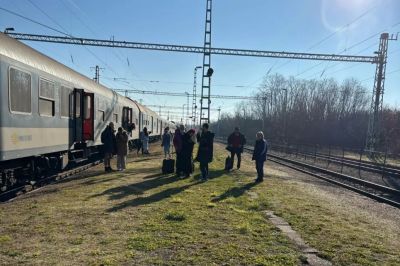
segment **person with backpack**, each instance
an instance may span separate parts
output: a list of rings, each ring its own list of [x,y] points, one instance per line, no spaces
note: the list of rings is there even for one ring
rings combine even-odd
[[[128,153],[128,140],[129,138],[127,132],[122,129],[122,127],[118,127],[118,133],[116,134],[117,154],[117,165],[118,171],[124,171],[126,168],[126,157]]]
[[[267,142],[264,138],[264,135],[262,131],[258,131],[256,135],[256,141],[254,149],[252,158],[255,162],[257,173],[257,177],[256,182],[262,182],[264,177],[264,164],[267,158],[267,154],[268,148]]]
[[[162,141],[161,146],[163,147],[164,153],[164,158],[167,158],[167,155],[169,160],[171,156],[170,154],[171,136],[170,132],[169,131],[169,127],[166,127],[162,136]]]
[[[175,131],[175,132],[173,140],[173,144],[175,149],[176,155],[176,173],[178,177],[182,174],[183,170],[182,161],[182,157],[183,137],[184,133],[185,135],[185,130],[184,125],[180,125]]]
[[[142,155],[144,153],[143,150],[143,133],[144,135],[143,131],[140,131],[139,134],[139,138],[137,142],[137,156],[141,150]]]
[[[142,153],[147,154],[149,154],[149,135],[152,133],[146,129],[148,128],[146,127],[143,128],[142,141],[143,145],[142,148],[142,150],[143,148]]]
[[[208,179],[209,169],[208,165],[213,159],[213,147],[214,133],[210,132],[208,123],[204,123],[202,126],[201,134],[200,131],[197,135],[197,140],[199,144],[198,152],[197,155],[196,159],[200,164],[200,169],[202,176],[202,181],[206,181]]]
[[[234,131],[228,138],[228,145],[227,149],[231,152],[231,160],[232,167],[234,164],[234,157],[236,154],[237,158],[237,169],[240,169],[241,163],[241,155],[243,152],[243,148],[246,143],[246,139],[244,135],[240,133],[240,131],[239,127],[235,127]]]
[[[189,178],[193,171],[193,151],[194,145],[196,142],[195,129],[191,129],[185,133],[182,138],[182,152],[181,150],[182,158],[182,170],[185,178]]]
[[[109,124],[104,130],[101,135],[101,142],[103,143],[104,161],[105,171],[108,172],[114,171],[111,167],[111,159],[116,152],[116,138],[114,133],[115,131],[113,122],[110,122]]]

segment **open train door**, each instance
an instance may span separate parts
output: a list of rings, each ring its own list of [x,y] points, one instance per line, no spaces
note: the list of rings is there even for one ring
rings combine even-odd
[[[76,89],[75,87],[74,92],[74,111],[73,109],[74,117],[74,142],[82,142],[83,140],[83,114],[82,116],[83,110],[83,97],[84,91],[81,89]]]
[[[84,92],[83,99],[83,105],[84,109],[83,110],[83,141],[94,140],[94,93],[90,93]]]
[[[89,140],[94,140],[94,93],[87,93],[82,89],[76,89],[75,87],[74,92],[74,142],[81,142]]]

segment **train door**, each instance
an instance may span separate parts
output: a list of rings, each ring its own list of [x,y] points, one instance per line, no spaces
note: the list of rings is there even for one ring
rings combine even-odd
[[[152,116],[151,118],[151,132],[155,133],[154,132],[154,120]]]
[[[94,94],[92,93],[88,93],[84,92],[83,103],[84,108],[83,113],[84,118],[83,123],[83,140],[86,141],[90,140],[94,140]]]
[[[74,142],[81,142],[89,140],[94,140],[94,93],[87,93],[82,89],[76,89],[75,87],[74,92],[74,132]]]
[[[132,122],[132,115],[133,109],[128,107],[123,107],[122,118],[122,126],[124,129],[128,131],[132,131],[131,126]]]

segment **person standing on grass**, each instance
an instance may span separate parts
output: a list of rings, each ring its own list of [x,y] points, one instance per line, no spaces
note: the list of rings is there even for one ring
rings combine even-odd
[[[199,144],[198,152],[197,155],[196,159],[200,164],[200,168],[202,176],[202,180],[205,181],[208,179],[209,170],[208,165],[213,159],[213,147],[214,133],[210,132],[208,123],[204,123],[202,126],[201,134],[200,131],[197,136],[197,140]]]
[[[252,160],[254,160],[256,165],[257,175],[256,183],[257,182],[262,182],[264,177],[264,162],[266,161],[267,157],[268,146],[266,140],[264,139],[264,135],[262,131],[258,131],[256,135],[256,141],[253,153]]]
[[[138,155],[140,151],[141,151],[143,155],[143,131],[140,131],[139,134],[139,139],[137,143],[138,147],[137,145],[137,153]]]
[[[147,130],[147,127],[144,127],[143,132],[142,139],[143,137],[142,141],[143,145],[142,150],[143,148],[142,153],[147,154],[149,154],[149,135],[152,133]]]
[[[179,128],[176,129],[175,132],[173,140],[173,144],[175,149],[176,155],[176,173],[178,177],[182,174],[183,170],[182,163],[182,155],[183,135],[185,134],[185,130],[184,125],[180,125]]]
[[[194,145],[196,142],[195,130],[191,129],[183,135],[182,140],[182,167],[183,173],[185,177],[186,178],[191,177],[190,176],[193,171],[193,151]]]
[[[122,127],[118,127],[118,133],[116,134],[117,152],[117,165],[118,171],[124,171],[126,168],[126,157],[128,153],[128,140],[129,138],[127,132],[122,129]]]
[[[114,126],[113,122],[110,122],[109,124],[104,130],[101,135],[101,142],[103,143],[104,161],[105,171],[107,172],[114,171],[111,167],[111,159],[116,152],[116,140]]]
[[[166,127],[164,130],[164,134],[162,136],[162,142],[161,146],[163,147],[164,153],[164,158],[167,158],[167,155],[169,160],[171,158],[170,154],[171,136],[170,132],[169,131],[169,127]]]
[[[246,143],[246,139],[244,135],[240,133],[240,131],[239,127],[235,127],[234,131],[228,138],[228,149],[231,153],[232,165],[233,168],[234,161],[234,157],[236,154],[237,158],[237,169],[240,169],[241,161],[241,153],[243,153],[243,148]]]

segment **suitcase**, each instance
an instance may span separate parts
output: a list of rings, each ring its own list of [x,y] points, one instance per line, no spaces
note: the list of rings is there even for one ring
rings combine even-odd
[[[164,159],[163,162],[162,169],[162,173],[165,174],[169,174],[174,173],[175,169],[175,160],[171,159]]]
[[[233,168],[233,161],[231,157],[229,156],[228,156],[225,161],[225,170],[229,171],[230,170]]]

